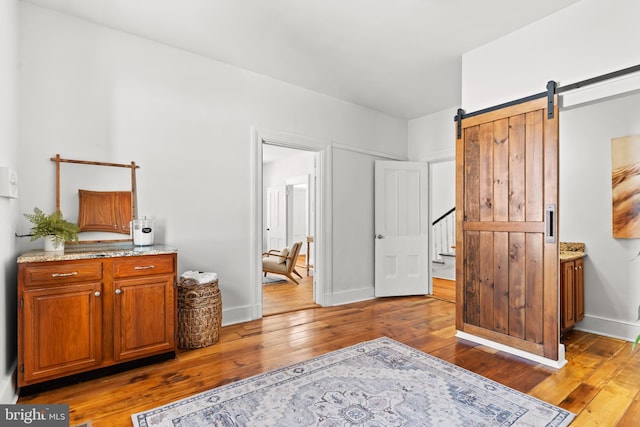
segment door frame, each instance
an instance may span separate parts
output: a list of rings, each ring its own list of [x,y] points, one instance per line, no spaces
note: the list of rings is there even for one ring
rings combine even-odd
[[[330,247],[330,235],[327,230],[331,230],[330,217],[326,212],[331,209],[329,192],[331,183],[327,181],[330,174],[326,171],[330,170],[331,144],[290,133],[258,128],[252,126],[250,150],[251,154],[251,202],[250,234],[252,238],[250,245],[250,278],[253,288],[251,303],[252,319],[260,319],[263,315],[262,290],[262,260],[263,238],[263,154],[262,147],[263,143],[282,147],[308,151],[316,153],[316,193],[314,251],[315,262],[314,271],[314,294],[315,302],[322,306],[328,305],[325,296],[325,278],[331,275],[330,257],[324,255],[324,247]]]
[[[432,211],[432,198],[433,192],[432,190],[434,182],[432,171],[432,167],[434,164],[452,161],[455,163],[456,159],[455,154],[455,150],[441,150],[443,151],[438,151],[426,156],[424,161],[427,163],[428,173],[428,201],[429,205],[428,210],[429,216],[428,223],[430,228],[434,219],[434,215]],[[428,267],[429,271],[428,276],[429,285],[428,289],[431,296],[433,293],[433,279],[432,272],[433,264],[432,266],[433,254],[433,234],[430,229],[428,243],[429,247],[428,254]],[[456,190],[454,181],[454,192]]]

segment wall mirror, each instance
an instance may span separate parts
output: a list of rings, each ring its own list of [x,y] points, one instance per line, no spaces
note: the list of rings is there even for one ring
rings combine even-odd
[[[131,241],[130,232],[130,221],[136,218],[136,169],[140,167],[133,162],[125,164],[66,159],[62,158],[58,154],[50,160],[56,162],[56,209],[62,212],[66,219],[79,225],[80,229],[80,243],[116,242]]]

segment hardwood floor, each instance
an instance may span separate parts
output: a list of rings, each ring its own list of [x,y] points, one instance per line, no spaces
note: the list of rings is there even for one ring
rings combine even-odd
[[[266,284],[262,286],[263,294],[263,315],[266,316],[315,307],[320,307],[314,302],[313,295],[313,276],[307,276],[303,257],[295,269],[303,276],[298,285],[289,280],[281,283]],[[284,276],[273,276],[276,277],[286,279]]]
[[[130,414],[165,404],[228,383],[380,336],[387,336],[518,390],[567,409],[578,415],[572,426],[636,426],[640,417],[640,351],[631,352],[631,343],[624,341],[576,331],[570,331],[566,338],[568,364],[563,369],[555,370],[454,337],[455,307],[453,303],[431,297],[398,297],[378,299],[335,307],[317,308],[285,313],[222,328],[219,342],[203,349],[179,351],[175,359],[21,398],[18,403],[65,403],[70,405],[71,426],[92,420],[92,427],[131,426]]]

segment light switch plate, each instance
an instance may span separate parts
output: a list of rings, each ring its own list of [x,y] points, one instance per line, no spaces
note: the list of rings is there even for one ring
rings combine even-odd
[[[8,167],[0,167],[0,196],[10,198],[18,198],[18,175],[16,171]]]

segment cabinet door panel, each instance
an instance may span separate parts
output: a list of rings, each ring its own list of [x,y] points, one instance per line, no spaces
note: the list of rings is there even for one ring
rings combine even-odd
[[[576,321],[575,314],[575,299],[574,280],[575,272],[574,267],[575,265],[573,261],[561,262],[561,268],[562,272],[561,277],[561,328],[563,331],[574,326]]]
[[[117,280],[114,284],[114,343],[114,359],[119,360],[131,359],[174,350],[174,306],[173,275],[161,275],[141,278]]]
[[[100,364],[101,360],[101,342],[102,341],[100,283],[90,283],[88,284],[67,285],[59,288],[24,292],[23,322],[24,344],[23,354],[24,374],[24,382],[84,370]]]
[[[97,231],[118,232],[118,228],[114,206],[114,196],[112,192],[99,192],[95,191],[79,190],[79,212],[78,223],[81,231]]]
[[[132,197],[131,192],[116,192],[115,197],[115,210],[116,220],[119,228],[119,232],[125,234],[130,234],[130,223],[133,218],[131,206],[132,206]]]
[[[585,301],[584,290],[584,259],[575,260],[575,274],[574,278],[575,282],[575,319],[576,323],[584,319],[585,314],[584,299]]]
[[[129,234],[130,231],[129,224],[132,218],[132,203],[131,192],[121,191],[97,191],[79,190],[79,214],[78,223],[81,231],[102,231]]]

